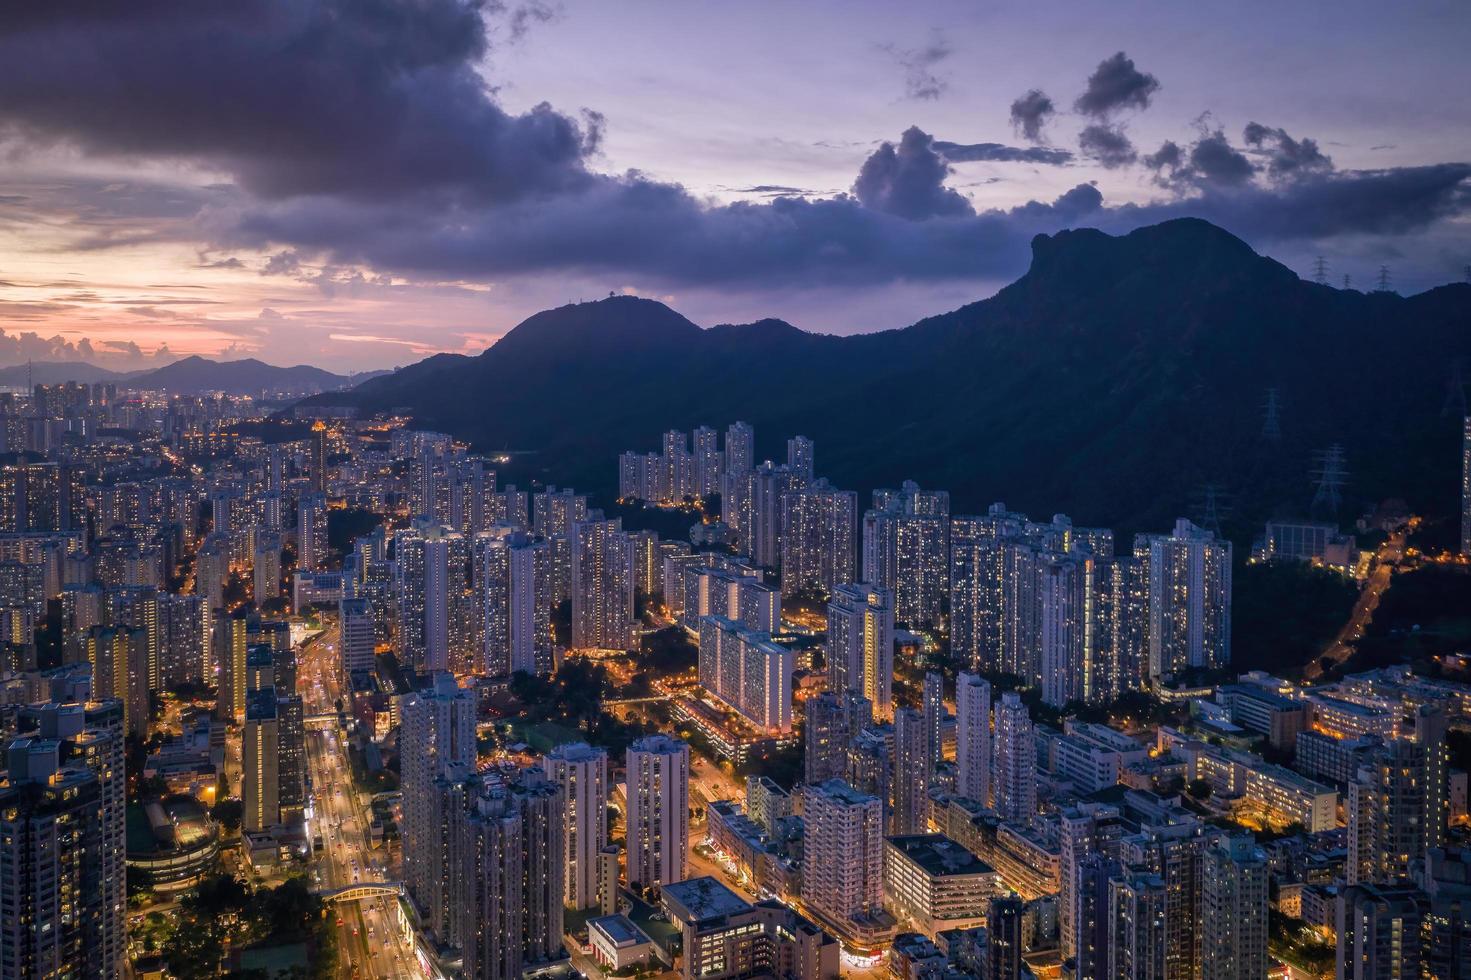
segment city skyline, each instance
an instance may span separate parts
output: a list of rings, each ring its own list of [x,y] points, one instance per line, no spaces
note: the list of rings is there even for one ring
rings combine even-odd
[[[822,2],[780,12],[787,30],[770,32],[771,6],[714,14],[658,5],[618,12],[588,4],[494,4],[477,11],[446,1],[375,17],[367,7],[312,3],[290,17],[265,0],[222,13],[158,5],[133,25],[79,8],[32,11],[0,22],[8,174],[0,182],[3,360],[91,357],[116,366],[145,367],[157,349],[361,370],[403,364],[438,351],[477,352],[529,313],[571,300],[628,291],[672,301],[704,324],[780,316],[810,330],[843,333],[896,327],[986,296],[1024,269],[1031,234],[1087,225],[1115,232],[1185,214],[1211,219],[1309,278],[1323,254],[1332,284],[1371,288],[1388,265],[1392,287],[1410,294],[1464,276],[1468,118],[1454,92],[1469,27],[1450,5],[1424,4],[1385,19],[1370,5],[1228,17],[1138,3],[1101,9],[1065,4],[1044,12],[935,3],[904,11],[862,3],[832,32],[836,8]],[[342,110],[357,65],[378,65],[352,96],[371,118]],[[311,84],[287,53],[321,44]],[[327,45],[320,25],[340,14],[356,27]],[[209,113],[190,93],[217,90],[236,93]],[[91,72],[104,70],[122,82],[84,97]],[[226,36],[209,63],[183,55]],[[1273,41],[1254,28],[1270,16]]]
[[[836,0],[609,4],[583,0],[83,0],[0,5],[0,980],[1471,980],[1471,406],[1471,16],[1452,2],[1316,5]]]

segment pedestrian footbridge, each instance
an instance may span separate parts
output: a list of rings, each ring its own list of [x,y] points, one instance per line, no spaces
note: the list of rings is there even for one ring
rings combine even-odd
[[[331,889],[324,889],[318,893],[324,902],[332,903],[348,902],[381,897],[397,897],[403,893],[405,887],[399,882],[362,882]]]

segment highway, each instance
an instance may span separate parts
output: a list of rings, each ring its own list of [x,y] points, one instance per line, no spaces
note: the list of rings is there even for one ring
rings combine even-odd
[[[353,787],[345,735],[334,725],[312,725],[307,731],[307,753],[313,788],[312,834],[320,836],[325,846],[313,857],[314,887],[322,892],[354,884],[387,880],[383,857],[372,852],[368,830],[370,820]],[[375,897],[339,903],[336,909],[340,958],[339,976],[346,978],[407,980],[424,977],[401,924],[396,897]],[[306,714],[332,713],[342,689],[337,660],[338,628],[334,626],[303,645],[299,660],[299,689],[303,692]]]
[[[1397,564],[1403,558],[1406,538],[1405,531],[1393,532],[1376,554],[1371,572],[1362,589],[1348,620],[1322,655],[1305,666],[1303,674],[1307,681],[1316,681],[1325,672],[1321,661],[1326,660],[1335,665],[1345,662],[1352,655],[1357,640],[1361,638],[1379,604],[1382,594],[1389,586]]]

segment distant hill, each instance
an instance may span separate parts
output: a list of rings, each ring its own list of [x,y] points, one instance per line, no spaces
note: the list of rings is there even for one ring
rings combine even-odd
[[[94,383],[119,380],[126,377],[127,373],[114,371],[81,361],[48,361],[17,365],[0,368],[0,387],[23,387],[29,382],[37,384],[52,384],[64,382]]]
[[[253,358],[229,361],[213,361],[197,356],[189,356],[159,369],[129,376],[126,383],[127,387],[140,390],[161,390],[184,393],[219,391],[241,395],[252,395],[265,391],[303,394],[330,391],[344,387],[350,383],[350,379],[312,366],[277,367]]]
[[[818,471],[859,494],[909,478],[951,491],[956,511],[975,510],[996,499],[1039,516],[1066,511],[1076,520],[1129,530],[1166,528],[1214,484],[1239,537],[1271,513],[1302,514],[1311,502],[1313,455],[1336,442],[1345,446],[1349,475],[1339,516],[1346,524],[1368,503],[1399,495],[1424,512],[1449,514],[1459,494],[1460,421],[1440,414],[1450,362],[1471,355],[1471,285],[1449,285],[1412,297],[1340,290],[1308,282],[1206,221],[1184,218],[1114,237],[1087,228],[1034,239],[1031,270],[993,297],[899,330],[848,337],[809,334],[778,320],[702,329],[659,302],[621,296],[532,315],[478,357],[439,356],[317,401],[353,404],[366,411],[406,407],[421,425],[451,432],[483,448],[536,449],[541,478],[601,493],[616,489],[616,454],[625,449],[656,451],[662,430],[746,419],[756,427],[758,456],[781,458],[786,437],[799,432],[815,439]],[[1269,389],[1277,390],[1282,434],[1278,443],[1263,439],[1263,406]]]

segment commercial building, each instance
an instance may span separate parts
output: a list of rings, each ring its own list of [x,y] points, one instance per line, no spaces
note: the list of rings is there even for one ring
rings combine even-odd
[[[907,925],[933,939],[945,930],[969,928],[983,923],[990,900],[1003,892],[1000,875],[990,866],[960,845],[942,834],[890,836],[884,843],[883,889],[888,909],[902,925]]]

